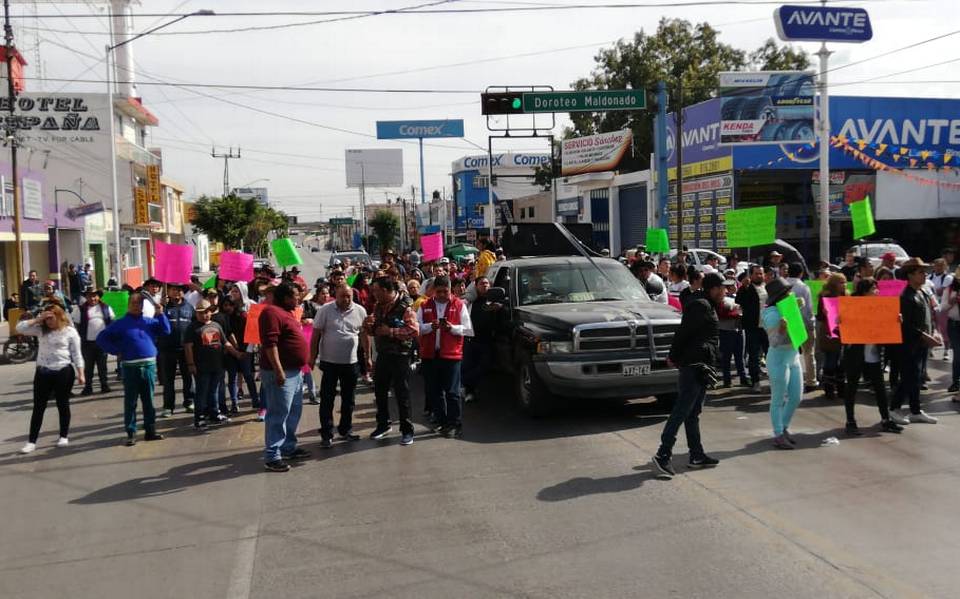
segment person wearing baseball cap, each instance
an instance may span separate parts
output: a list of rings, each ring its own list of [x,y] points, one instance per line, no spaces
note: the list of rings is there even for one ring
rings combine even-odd
[[[216,306],[204,298],[196,307],[196,318],[189,328],[184,339],[184,347],[188,369],[196,383],[196,403],[194,413],[194,425],[196,430],[203,432],[208,424],[217,424],[229,422],[228,416],[220,413],[218,397],[224,376],[224,353],[233,348],[221,324],[212,319]]]
[[[881,262],[881,266],[889,269],[892,271],[896,272],[896,254],[892,252],[886,252],[880,256]]]
[[[672,451],[680,426],[684,425],[689,449],[689,467],[694,468],[714,467],[720,462],[705,453],[700,437],[699,418],[708,385],[716,379],[715,365],[719,354],[719,341],[717,307],[721,305],[725,296],[723,277],[716,273],[709,273],[704,276],[702,291],[689,299],[684,309],[680,326],[674,337],[667,361],[668,365],[679,368],[677,399],[661,435],[661,444],[652,461],[659,478],[670,479],[675,475],[671,462]]]
[[[774,446],[779,449],[790,450],[795,448],[788,430],[791,419],[802,397],[802,370],[799,353],[794,347],[787,332],[787,322],[776,304],[790,295],[793,285],[783,279],[775,279],[766,284],[767,299],[766,305],[761,314],[761,323],[766,331],[769,344],[767,355],[767,366],[771,392],[770,413],[774,436]]]
[[[900,310],[902,319],[901,378],[891,403],[891,419],[898,423],[904,422],[933,424],[939,422],[936,418],[929,415],[920,408],[920,393],[923,382],[924,361],[930,348],[942,346],[942,339],[935,329],[931,302],[927,292],[923,289],[927,281],[926,269],[930,266],[919,258],[911,258],[902,264],[901,270],[908,282],[900,297]],[[905,400],[909,405],[909,414],[901,408]]]

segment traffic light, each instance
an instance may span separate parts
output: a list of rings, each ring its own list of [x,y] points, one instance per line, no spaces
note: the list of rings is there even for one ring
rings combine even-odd
[[[481,98],[482,114],[487,115],[510,114],[524,114],[522,98],[523,92],[498,92],[496,93],[482,93]]]

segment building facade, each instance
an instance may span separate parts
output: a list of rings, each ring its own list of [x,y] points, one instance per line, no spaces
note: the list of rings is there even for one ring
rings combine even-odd
[[[457,239],[466,239],[467,230],[482,231],[491,227],[487,211],[489,204],[489,175],[490,167],[488,154],[463,157],[452,164],[452,177],[454,193],[455,228]],[[492,155],[492,169],[494,177],[492,191],[495,206],[504,206],[500,210],[513,213],[513,199],[537,193],[540,189],[534,183],[533,177],[538,167],[549,165],[550,158],[548,154],[502,153]],[[502,213],[497,220],[502,222]]]

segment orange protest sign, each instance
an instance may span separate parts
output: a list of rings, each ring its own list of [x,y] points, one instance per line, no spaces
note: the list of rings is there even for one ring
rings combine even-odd
[[[854,297],[839,297],[839,324],[842,343],[847,344],[902,344],[902,337],[900,321],[900,301],[898,297],[860,296]]]
[[[261,341],[259,327],[259,316],[267,304],[252,304],[247,313],[247,318],[243,336],[243,342],[250,344],[259,344]]]

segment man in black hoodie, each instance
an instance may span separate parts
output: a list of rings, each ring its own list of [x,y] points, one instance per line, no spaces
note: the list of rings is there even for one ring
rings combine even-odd
[[[753,391],[759,391],[760,367],[761,358],[765,355],[768,344],[766,333],[760,322],[760,312],[766,304],[767,298],[764,283],[764,268],[758,265],[752,265],[749,269],[749,279],[738,291],[735,298],[735,303],[741,307],[742,313],[741,322],[745,337],[745,348],[747,357],[749,374]]]
[[[719,341],[718,318],[716,308],[722,304],[725,293],[722,276],[716,273],[709,273],[704,276],[702,291],[691,297],[684,309],[681,324],[674,337],[667,363],[679,369],[678,396],[662,433],[660,448],[652,460],[660,478],[672,478],[675,474],[671,464],[672,451],[680,425],[684,424],[689,450],[689,467],[700,468],[716,466],[719,462],[705,453],[701,443],[699,425],[699,417],[706,394],[708,375],[712,372],[719,353]]]

